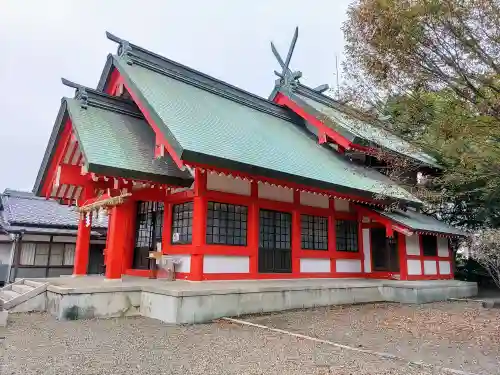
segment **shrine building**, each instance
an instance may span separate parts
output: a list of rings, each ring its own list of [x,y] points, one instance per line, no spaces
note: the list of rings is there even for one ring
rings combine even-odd
[[[404,280],[452,279],[453,271],[449,238],[464,235],[461,231],[420,212],[423,202],[402,186],[390,180],[382,154],[388,153],[415,165],[415,173],[436,174],[440,168],[435,159],[385,129],[378,120],[370,119],[325,94],[326,86],[311,88],[300,83],[301,74],[288,68],[297,37],[297,32],[285,61],[272,47],[282,69],[268,100],[108,34],[108,38],[119,44],[117,54],[108,56],[96,89],[62,81],[77,90],[73,98],[63,98],[34,187],[34,194],[75,207],[80,213],[73,271],[75,276],[86,275],[92,226],[107,215],[108,225],[104,254],[106,279],[120,279],[122,275],[149,276],[149,254],[157,249],[177,261],[176,278],[195,281],[210,280],[312,278],[372,278]]]

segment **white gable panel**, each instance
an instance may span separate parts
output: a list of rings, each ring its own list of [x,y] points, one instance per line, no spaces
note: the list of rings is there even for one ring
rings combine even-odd
[[[349,201],[346,200],[336,199],[334,201],[334,206],[336,211],[342,211],[347,212],[350,210]]]
[[[309,192],[301,192],[300,195],[300,203],[303,205],[324,208],[329,208],[329,197],[327,196],[317,194],[313,194]]]
[[[258,183],[258,194],[259,198],[270,199],[268,200],[287,202],[293,202],[293,191],[292,189],[260,183]]]
[[[443,237],[439,237],[437,238],[438,250],[438,256],[441,257],[447,257],[449,256],[448,239],[448,238]]]
[[[210,190],[218,191],[248,196],[251,195],[251,182],[248,180],[238,179],[224,175],[220,175],[216,173],[210,172],[207,175],[207,189]]]
[[[405,237],[406,247],[406,254],[409,255],[420,255],[420,248],[419,239],[418,235],[414,234],[413,235]]]

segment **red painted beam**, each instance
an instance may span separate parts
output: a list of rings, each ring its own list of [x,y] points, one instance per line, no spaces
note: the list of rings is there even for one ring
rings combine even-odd
[[[57,167],[58,171],[56,175],[56,182],[55,180],[56,185],[64,185],[64,184],[68,185],[83,186],[87,185],[90,181],[89,175],[81,175],[81,166],[74,165],[62,164]]]
[[[72,128],[71,121],[68,119],[63,128],[61,135],[57,144],[55,145],[56,149],[54,153],[51,161],[47,169],[47,173],[43,182],[42,193],[46,198],[50,198],[50,196],[55,178],[57,173],[57,168],[63,159],[66,153],[69,146],[72,132]]]
[[[318,129],[319,139],[320,144],[326,142],[326,136],[327,136],[340,146],[345,149],[349,149],[353,147],[353,143],[332,129],[328,127],[316,117],[312,115],[307,112],[292,100],[286,96],[280,93],[278,93],[274,99],[277,104],[288,107],[292,110],[298,115],[303,118],[314,126]]]
[[[383,206],[380,200],[356,196],[357,195],[340,193],[330,190],[321,189],[312,187],[309,186],[272,178],[260,176],[218,167],[214,167],[209,165],[198,163],[190,163],[190,166],[197,167],[218,172],[221,172],[228,175],[237,176],[241,178],[246,178],[250,180],[256,180],[282,186],[293,189],[304,190],[323,194],[330,195],[336,198],[345,199]]]
[[[361,206],[354,205],[357,211],[363,215],[368,217],[381,223],[386,227],[387,236],[392,237],[393,233],[393,229],[400,233],[404,235],[410,235],[413,233],[412,229],[401,225],[389,219],[384,217],[378,213]]]

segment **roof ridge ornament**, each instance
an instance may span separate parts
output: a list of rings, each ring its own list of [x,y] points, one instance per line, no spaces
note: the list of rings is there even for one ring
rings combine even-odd
[[[272,51],[279,63],[282,69],[281,73],[275,70],[274,72],[279,78],[280,76],[279,84],[284,87],[291,89],[297,86],[299,82],[298,81],[302,76],[302,72],[298,71],[291,72],[293,71],[289,68],[290,61],[292,57],[298,37],[298,26],[296,26],[294,34],[285,60],[284,62],[282,58],[278,52],[273,42],[271,42],[271,47]]]
[[[62,84],[68,87],[74,88],[75,90],[75,99],[80,100],[81,102],[81,107],[85,109],[87,109],[88,105],[88,94],[86,90],[86,87],[64,78],[61,78],[61,80]]]
[[[129,52],[132,51],[130,44],[127,40],[123,39],[122,39],[107,31],[106,32],[106,37],[110,40],[114,42],[119,44],[117,51],[117,55],[120,57],[124,57],[122,56],[128,57]],[[127,58],[127,60],[126,58],[127,64],[132,65],[132,61],[131,60]]]

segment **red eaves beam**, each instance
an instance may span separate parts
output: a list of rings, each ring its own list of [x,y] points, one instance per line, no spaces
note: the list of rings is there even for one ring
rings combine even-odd
[[[302,108],[297,104],[289,98],[281,93],[278,93],[274,99],[274,102],[280,105],[288,107],[292,110],[298,115],[310,123],[318,129],[319,139],[320,143],[324,143],[326,140],[325,136],[327,136],[331,139],[341,147],[345,149],[349,149],[353,148],[354,144],[347,139],[324,124],[318,119],[314,116],[308,113]]]
[[[62,164],[57,167],[58,169],[56,175],[55,183],[59,186],[64,185],[71,185],[82,186],[87,185],[90,181],[89,175],[81,175],[81,166],[75,165]]]
[[[70,143],[72,126],[71,121],[68,119],[64,126],[53,156],[50,164],[47,169],[47,174],[45,177],[41,193],[47,198],[49,198],[51,194],[54,181],[55,180],[58,168],[64,158]]]
[[[106,93],[110,95],[117,95],[117,88],[121,85],[126,88],[135,103],[139,108],[148,123],[154,131],[156,136],[155,149],[155,157],[163,157],[166,149],[180,170],[183,170],[184,164],[180,157],[176,153],[171,145],[165,139],[158,126],[153,120],[151,115],[140,101],[135,93],[131,90],[118,70],[115,67],[111,73],[108,85],[105,90]]]
[[[335,198],[361,202],[382,207],[385,206],[379,200],[357,196],[352,194],[340,193],[334,191],[311,187],[306,185],[302,185],[297,183],[266,177],[256,175],[252,175],[247,173],[218,167],[213,167],[209,165],[198,163],[189,163],[188,166],[195,168],[199,168],[217,173],[222,173],[226,175],[254,180],[276,185],[287,187],[288,189],[301,190],[323,194],[330,195]]]
[[[401,233],[405,235],[411,235],[414,231],[410,228],[400,225],[376,212],[361,206],[355,205],[356,210],[361,213],[361,214],[379,222],[386,227],[386,235],[392,238],[393,234],[393,230]]]
[[[308,113],[301,107],[291,99],[279,92],[274,99],[274,102],[280,105],[288,107],[301,117],[310,123],[318,129],[318,140],[319,144],[327,143],[327,137],[331,139],[341,147],[346,150],[353,149],[372,156],[377,156],[377,149],[372,147],[368,147],[357,144],[350,141],[332,129],[328,127],[320,120],[314,116]],[[339,150],[341,153],[343,150]]]

